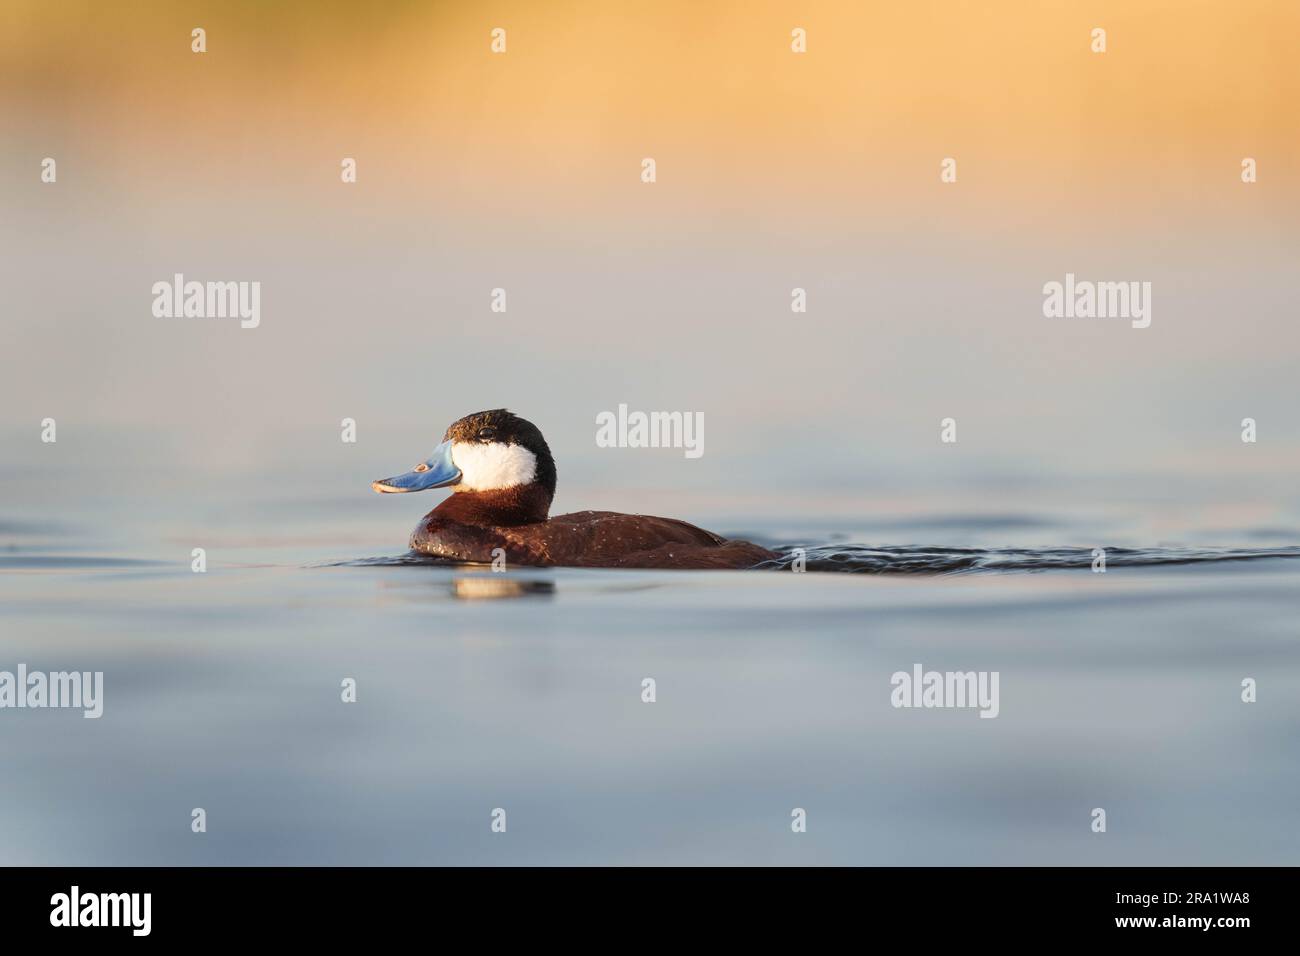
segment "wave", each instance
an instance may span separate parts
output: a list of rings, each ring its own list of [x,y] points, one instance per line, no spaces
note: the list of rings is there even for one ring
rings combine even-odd
[[[783,548],[780,557],[759,564],[755,569],[788,570],[802,557],[807,571],[883,574],[944,574],[986,572],[1030,572],[1063,569],[1091,569],[1097,559],[1093,548],[1001,548],[991,549],[902,546],[896,547],[837,546]],[[1281,558],[1300,558],[1300,546],[1268,549],[1148,548],[1104,548],[1105,567],[1149,567],[1250,561]]]
[[[805,571],[876,574],[948,574],[988,572],[1031,572],[1064,569],[1092,569],[1096,560],[1094,548],[954,548],[919,546],[886,546],[830,545],[801,548],[783,546],[778,557],[758,564],[752,570],[790,570],[802,559]],[[1272,559],[1300,558],[1300,546],[1263,549],[1161,548],[1105,548],[1105,568],[1150,567],[1238,562]],[[313,567],[366,567],[423,566],[449,568],[482,566],[409,552],[403,555],[321,563]]]

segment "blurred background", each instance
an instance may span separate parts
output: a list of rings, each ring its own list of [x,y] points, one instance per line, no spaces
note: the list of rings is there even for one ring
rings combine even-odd
[[[1157,501],[1193,493],[1229,527],[1289,520],[1300,445],[1296,295],[1299,77],[1287,39],[1300,28],[1300,9],[1289,3],[1055,2],[870,4],[507,2],[491,3],[44,3],[10,0],[0,13],[0,167],[4,350],[0,355],[0,411],[6,464],[39,502],[69,462],[93,454],[100,483],[120,464],[150,464],[155,495],[181,466],[258,477],[265,495],[282,491],[296,461],[314,487],[348,495],[424,456],[450,421],[478,408],[508,406],[541,426],[560,463],[559,508],[666,509],[685,495],[690,516],[927,510],[1035,502],[1057,514],[1103,507],[1118,495]],[[693,461],[672,450],[597,450],[594,416],[618,406],[705,413],[705,457]],[[190,279],[262,282],[262,327],[243,331],[235,321],[154,318],[150,286],[179,272]],[[1152,282],[1153,324],[1042,317],[1042,286],[1069,271],[1084,279]],[[59,421],[58,449],[38,444],[42,418]],[[338,441],[342,417],[357,419],[358,445]],[[958,444],[939,443],[943,417],[958,421]],[[1258,444],[1240,442],[1241,418],[1258,420]],[[41,183],[40,161],[57,159],[58,183]],[[1089,51],[1093,27],[1107,29],[1107,53]],[[642,157],[657,160],[657,183],[640,182]],[[957,159],[958,182],[939,182],[944,157]],[[490,52],[492,28],[507,29],[507,53]],[[1257,159],[1259,182],[1240,182],[1245,156]],[[790,312],[794,287],[807,289],[808,313]],[[357,160],[358,182],[340,182],[342,158]],[[507,289],[508,312],[491,312],[491,289]],[[807,30],[807,54],[790,52],[793,28]],[[191,53],[192,28],[207,30],[207,53]]]

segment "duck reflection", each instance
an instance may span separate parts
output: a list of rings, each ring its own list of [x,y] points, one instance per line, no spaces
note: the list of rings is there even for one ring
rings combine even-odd
[[[551,597],[555,592],[554,582],[549,580],[522,579],[493,574],[488,575],[460,576],[452,579],[451,588],[453,597],[464,600],[486,600],[540,596]]]

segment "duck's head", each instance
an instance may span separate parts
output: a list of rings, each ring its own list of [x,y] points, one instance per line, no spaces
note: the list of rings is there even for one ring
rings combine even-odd
[[[503,408],[466,415],[447,428],[442,441],[428,458],[404,474],[372,482],[372,488],[379,493],[402,493],[449,487],[456,493],[480,495],[488,497],[528,499],[542,504],[541,514],[531,520],[544,520],[556,488],[556,467],[546,442],[536,426]]]

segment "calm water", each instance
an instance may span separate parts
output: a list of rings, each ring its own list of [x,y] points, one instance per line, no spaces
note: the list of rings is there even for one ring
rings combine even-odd
[[[646,572],[549,569],[497,574],[401,561],[409,527],[437,498],[381,500],[364,490],[374,466],[292,487],[251,469],[240,478],[121,461],[88,483],[69,463],[7,467],[0,527],[0,669],[104,671],[104,717],[86,721],[78,711],[0,710],[0,862],[8,864],[393,863],[1280,864],[1300,861],[1295,809],[1300,799],[1300,534],[1294,498],[1246,502],[1105,496],[1052,500],[1052,492],[918,499],[880,493],[881,507],[738,511],[689,495],[654,509],[774,544],[815,546],[809,566],[885,572]],[[980,720],[975,711],[893,709],[889,677],[918,663],[927,669],[1000,671],[1000,717]],[[1091,546],[1113,547],[1105,575],[1091,572]],[[207,548],[208,573],[191,573],[190,550]],[[1090,833],[1091,808],[1107,809],[1108,832]],[[193,807],[207,810],[208,833],[190,833]],[[1258,680],[1258,703],[1240,702],[1244,677]],[[793,807],[807,810],[808,833],[790,832]],[[507,833],[490,832],[491,812],[506,809]],[[342,703],[340,683],[355,678],[358,702]],[[657,702],[641,702],[641,681],[656,680]]]

